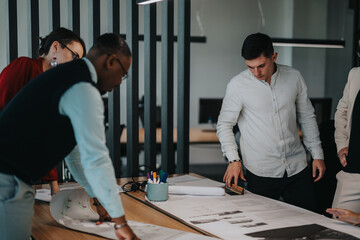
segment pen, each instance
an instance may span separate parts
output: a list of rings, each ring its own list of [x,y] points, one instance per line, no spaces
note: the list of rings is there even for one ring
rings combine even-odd
[[[165,172],[163,175],[162,179],[161,177],[161,182],[166,183],[167,178],[168,174],[168,172]]]

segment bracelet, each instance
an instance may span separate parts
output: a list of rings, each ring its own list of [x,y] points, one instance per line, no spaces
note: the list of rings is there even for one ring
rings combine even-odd
[[[125,223],[119,224],[115,224],[114,227],[115,230],[120,229],[128,225],[126,221]]]

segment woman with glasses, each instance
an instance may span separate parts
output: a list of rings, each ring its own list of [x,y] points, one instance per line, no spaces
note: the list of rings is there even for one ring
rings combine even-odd
[[[39,55],[38,59],[33,59],[26,57],[20,57],[11,62],[0,74],[0,111],[5,108],[5,107],[10,101],[30,80],[49,69],[55,67],[59,64],[71,61],[83,57],[86,51],[85,45],[83,40],[73,32],[65,28],[57,28],[44,38],[40,38],[40,47],[38,51]],[[45,176],[40,180],[50,182],[51,194],[55,193],[59,190],[58,181],[57,183],[58,178],[56,168],[54,168]]]

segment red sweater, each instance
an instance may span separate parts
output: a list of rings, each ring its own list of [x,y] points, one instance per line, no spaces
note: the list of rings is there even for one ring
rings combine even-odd
[[[16,59],[7,66],[3,70],[0,75],[0,112],[4,108],[17,93],[32,79],[42,73],[43,73],[42,60],[41,58],[36,59],[32,59],[27,57],[21,57]]]
[[[42,73],[43,73],[42,58],[33,59],[26,57],[19,57],[12,62],[6,67],[3,70],[0,74],[0,111],[4,108],[19,91],[31,80],[35,77]],[[58,180],[58,177],[56,168],[53,168],[47,175],[42,178],[43,181],[49,181]]]

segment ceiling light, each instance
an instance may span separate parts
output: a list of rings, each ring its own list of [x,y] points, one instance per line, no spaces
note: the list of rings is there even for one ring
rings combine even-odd
[[[136,0],[137,4],[141,5],[145,5],[161,1],[163,0],[137,0],[137,2]]]
[[[309,39],[290,39],[276,38],[272,38],[273,44],[275,46],[280,46],[301,47],[322,48],[344,48],[345,46],[345,41],[341,40],[329,40]]]

